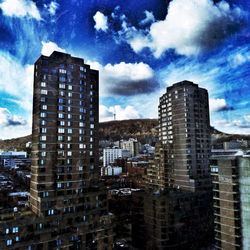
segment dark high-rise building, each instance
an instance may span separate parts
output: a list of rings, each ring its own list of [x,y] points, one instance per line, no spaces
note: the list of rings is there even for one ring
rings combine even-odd
[[[6,223],[0,221],[0,229],[4,236],[0,240],[0,249],[18,249],[112,249],[113,240],[110,216],[107,212],[107,201],[106,192],[98,181],[98,159],[98,125],[99,121],[98,102],[98,90],[99,78],[98,71],[90,69],[89,65],[85,64],[83,59],[77,58],[65,53],[53,52],[49,57],[41,56],[35,64],[33,111],[31,184],[30,189],[30,205],[31,211],[18,212],[18,219],[14,213],[14,218]]]
[[[246,250],[250,248],[250,215],[249,211],[250,207],[250,182],[249,178],[250,168],[250,162],[249,151],[246,155],[242,150],[213,150],[210,163],[211,165],[211,174],[213,182],[213,200],[215,232],[215,249],[230,249],[235,250],[242,249]]]
[[[134,196],[135,204],[140,204],[140,208],[143,209],[143,220],[140,212],[137,217],[144,222],[144,226],[136,227],[132,230],[134,238],[133,241],[135,246],[139,247],[138,243],[140,239],[134,237],[138,234],[144,232],[145,237],[144,241],[145,245],[142,249],[199,249],[211,246],[213,237],[212,194],[212,185],[210,175],[209,163],[210,149],[210,127],[209,116],[208,95],[207,90],[198,87],[198,85],[188,81],[184,81],[167,88],[167,92],[160,98],[159,109],[159,136],[160,142],[156,145],[155,158],[151,161],[147,171],[146,185],[148,190],[144,193],[138,193]]]
[[[206,89],[198,87],[198,85],[188,81],[184,81],[175,84],[167,88],[167,92],[161,97],[158,109],[159,111],[159,134],[160,140],[167,152],[165,178],[166,186],[186,190],[194,191],[197,189],[205,189],[210,185],[209,168],[210,144],[210,123],[209,114],[208,93]]]

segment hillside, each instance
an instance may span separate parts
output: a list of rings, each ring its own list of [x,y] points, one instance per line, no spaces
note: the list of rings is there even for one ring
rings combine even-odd
[[[99,133],[100,137],[100,140],[110,140],[114,141],[122,139],[134,138],[138,138],[139,141],[143,143],[154,143],[158,137],[157,133],[158,119],[135,119],[133,120],[111,121],[100,123]],[[17,149],[18,150],[24,150],[27,142],[31,141],[31,135],[27,136],[8,140],[0,140],[0,150],[4,151]],[[212,141],[213,144],[226,141],[240,139],[250,140],[250,135],[230,134],[223,133],[211,127]]]
[[[149,143],[155,141],[157,137],[157,127],[158,123],[157,119],[136,119],[134,120],[112,121],[100,123],[99,134],[100,132],[100,140],[113,140],[113,141],[121,139],[136,138],[145,143]],[[6,151],[9,150],[24,150],[27,142],[31,141],[31,135],[13,139],[5,140],[0,140],[0,150]]]

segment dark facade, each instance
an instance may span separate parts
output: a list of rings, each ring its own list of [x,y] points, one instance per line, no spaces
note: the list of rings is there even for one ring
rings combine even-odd
[[[250,183],[249,179],[250,167],[250,160],[249,155],[244,155],[243,151],[239,150],[213,150],[210,163],[212,179],[213,179],[213,200],[215,232],[215,249],[230,249],[234,250],[243,249],[249,249],[250,245],[250,216],[249,212],[250,204],[250,188],[249,190]]]
[[[0,222],[1,233],[6,236],[0,242],[0,249],[19,249],[112,249],[112,230],[110,217],[107,213],[107,198],[106,192],[98,181],[99,172],[98,167],[98,126],[99,122],[98,101],[99,94],[98,90],[99,78],[98,71],[90,69],[90,66],[85,64],[83,59],[73,57],[68,54],[53,52],[50,57],[41,56],[35,64],[33,111],[32,150],[31,182],[30,191],[30,207],[32,211],[20,212],[16,221],[11,220],[4,224]],[[14,218],[18,215],[14,214]]]
[[[196,191],[198,189],[206,189],[211,187],[209,171],[210,141],[210,124],[209,113],[208,94],[206,89],[198,87],[198,85],[188,81],[184,81],[175,84],[167,88],[167,92],[161,97],[158,109],[159,111],[159,133],[160,141],[164,144],[167,155],[165,177],[166,186],[177,188],[184,190]]]
[[[156,145],[155,158],[151,161],[147,170],[146,187],[146,192],[134,195],[134,203],[135,207],[133,211],[138,219],[143,222],[140,227],[134,223],[132,232],[133,236],[133,244],[140,249],[155,249],[159,250],[168,249],[200,249],[212,246],[213,238],[212,186],[209,167],[210,145],[210,129],[208,99],[208,94],[206,90],[198,87],[198,85],[188,81],[184,81],[167,88],[167,92],[160,98],[159,111],[159,134],[160,142]],[[139,235],[144,235],[144,246],[140,248],[138,242],[141,240]],[[136,212],[136,206],[140,208],[144,213]]]

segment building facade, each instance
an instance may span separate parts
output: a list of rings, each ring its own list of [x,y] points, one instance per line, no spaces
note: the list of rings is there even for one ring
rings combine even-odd
[[[214,213],[215,235],[215,249],[250,249],[250,216],[249,212],[250,202],[250,183],[249,179],[250,167],[250,157],[241,150],[213,150],[210,163],[212,180],[213,180],[213,201]]]
[[[120,143],[120,147],[123,149],[129,150],[129,151],[131,155],[131,157],[134,157],[139,154],[140,144],[137,139],[130,138],[129,140],[121,140]]]
[[[98,89],[99,79],[98,71],[90,69],[89,65],[85,64],[83,59],[73,57],[66,53],[54,52],[48,57],[42,56],[35,62],[33,109],[32,150],[31,182],[30,189],[30,211],[23,212],[18,214],[19,220],[13,221],[0,225],[1,231],[7,236],[0,243],[1,249],[7,246],[16,249],[58,249],[112,249],[112,230],[110,218],[107,212],[107,197],[106,192],[98,181],[99,172],[98,159],[98,125],[99,121],[98,102],[99,93]]]
[[[123,158],[127,158],[131,156],[130,153],[130,151],[126,149],[116,148],[118,147],[114,147],[112,148],[107,148],[103,149],[103,166],[105,167],[111,164],[112,163],[114,163],[116,159]]]
[[[188,81],[183,81],[168,87],[166,93],[160,97],[160,101],[158,109],[159,113],[159,137],[167,152],[166,169],[165,177],[167,186],[187,190],[194,191],[198,189],[205,189],[210,188],[209,161],[210,151],[210,122],[209,113],[208,94],[207,90],[199,87],[198,85]]]
[[[184,81],[175,84],[167,89],[166,93],[160,98],[159,109],[159,142],[155,148],[155,158],[151,161],[147,170],[146,185],[146,193],[138,193],[135,197],[135,204],[139,204],[143,212],[143,217],[137,217],[143,220],[144,227],[134,225],[133,236],[135,237],[143,232],[145,245],[141,249],[153,249],[157,250],[170,249],[200,249],[210,247],[213,240],[212,186],[209,167],[210,145],[210,126],[209,117],[208,94],[206,90],[198,87],[198,85],[188,81]],[[134,246],[138,247],[139,238],[133,238]]]

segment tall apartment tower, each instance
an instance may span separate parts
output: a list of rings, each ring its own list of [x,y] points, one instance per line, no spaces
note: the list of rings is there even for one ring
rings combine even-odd
[[[161,97],[158,109],[159,113],[159,137],[162,144],[167,153],[165,177],[166,186],[185,190],[194,191],[197,189],[205,189],[210,185],[209,170],[210,140],[210,125],[209,114],[208,93],[206,89],[201,88],[196,84],[189,81],[182,81],[167,88],[167,92]]]
[[[208,97],[208,93],[205,89],[198,87],[198,85],[188,81],[182,81],[167,88],[166,93],[160,97],[159,108],[159,142],[156,147],[154,160],[150,162],[147,172],[146,183],[147,190],[144,195],[139,193],[135,197],[135,201],[143,200],[144,227],[134,229],[144,231],[145,238],[143,241],[145,245],[143,249],[198,249],[210,247],[213,237],[212,185],[210,174],[209,162],[210,150],[210,127]],[[136,237],[133,241],[135,246],[139,248],[138,241]],[[140,214],[137,216],[142,221]],[[134,230],[132,235],[137,235]]]
[[[98,71],[91,70],[89,65],[84,64],[83,59],[72,57],[68,54],[64,54],[59,52],[55,52],[49,57],[41,56],[35,64],[34,89],[33,122],[32,136],[33,136],[32,156],[31,199],[30,197],[31,208],[36,214],[46,216],[63,213],[67,210],[77,209],[81,204],[80,199],[85,196],[86,191],[91,185],[97,176],[98,164]]]
[[[249,178],[250,168],[250,152],[244,153],[242,150],[213,150],[212,153],[210,162],[211,166],[211,173],[213,184],[213,205],[214,211],[215,249],[230,249],[234,250],[243,249],[243,250],[250,249],[250,229],[249,225],[250,221],[250,215],[249,211],[250,205],[250,182]]]

